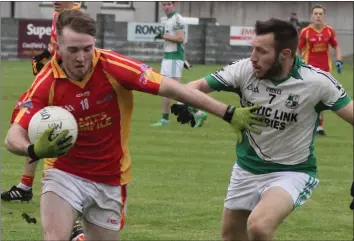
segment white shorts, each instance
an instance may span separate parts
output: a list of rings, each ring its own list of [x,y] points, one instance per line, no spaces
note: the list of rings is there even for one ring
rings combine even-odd
[[[184,66],[184,62],[185,61],[181,60],[163,59],[161,65],[161,69],[160,74],[167,77],[172,78],[181,78],[182,74],[183,66]]]
[[[118,186],[112,186],[101,183],[96,183],[65,172],[55,168],[51,168],[44,171],[44,176],[42,179],[42,194],[49,192],[53,192],[65,200],[75,209],[83,215],[87,221],[100,227],[115,231],[118,231],[122,229],[124,225],[124,219],[126,212],[126,202],[127,196],[126,185]]]
[[[256,175],[249,172],[243,169],[236,164],[235,164],[233,168],[227,194],[224,203],[224,207],[233,210],[248,210],[252,211],[256,206],[260,200],[264,192],[271,187],[281,187],[291,195],[293,202],[295,208],[305,203],[310,197],[313,190],[320,184],[318,179],[307,174],[298,172],[278,172]]]

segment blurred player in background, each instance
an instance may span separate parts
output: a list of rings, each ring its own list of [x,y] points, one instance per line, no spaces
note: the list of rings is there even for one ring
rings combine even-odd
[[[339,74],[342,73],[342,64],[343,66],[341,50],[337,41],[335,32],[331,26],[324,24],[324,18],[326,11],[324,7],[320,5],[315,5],[312,9],[312,23],[307,27],[302,30],[300,34],[300,40],[298,48],[301,55],[304,60],[308,63],[313,66],[321,69],[327,72],[331,72],[332,68],[332,63],[330,50],[330,46],[335,49],[336,63],[337,71]],[[323,128],[324,120],[324,116],[322,112],[320,115],[320,121],[319,125],[317,129],[317,134],[321,136],[325,136],[326,134]]]
[[[255,135],[247,131],[243,131],[243,142],[237,143],[236,150],[237,159],[233,168],[227,193],[224,203],[224,209],[222,221],[222,237],[224,241],[241,240],[273,240],[280,224],[295,210],[309,200],[314,189],[318,186],[316,156],[314,150],[314,138],[319,113],[324,110],[331,110],[349,124],[354,125],[353,110],[353,101],[333,76],[329,73],[313,67],[305,63],[296,55],[298,43],[298,32],[290,22],[275,19],[271,19],[267,21],[257,21],[255,28],[255,36],[252,43],[252,52],[250,58],[235,61],[212,74],[186,85],[206,93],[217,91],[235,92],[240,95],[241,108],[256,105],[262,105],[261,109],[255,113],[265,115],[267,127],[261,127],[262,135]],[[190,114],[184,119],[185,113],[179,113],[179,105],[172,105],[171,111],[187,124]]]
[[[54,10],[53,13],[52,28],[50,42],[48,45],[48,49],[46,49],[38,55],[32,58],[32,66],[33,74],[36,76],[55,53],[56,44],[57,38],[56,27],[56,23],[59,13],[65,10],[70,9],[80,9],[80,3],[69,1],[65,2],[53,2],[53,6]],[[17,186],[13,186],[10,190],[6,191],[1,194],[1,199],[4,201],[12,201],[16,200],[25,201],[30,201],[33,196],[32,187],[34,180],[37,166],[37,162],[30,164],[28,158],[25,158],[24,167],[24,171],[20,180],[20,182]],[[30,102],[26,101],[27,93],[24,93],[20,98],[12,114],[11,122],[12,124],[21,108],[29,107]],[[84,240],[83,239],[82,227],[79,221],[75,223],[71,239],[69,240],[78,241]]]
[[[239,111],[232,107],[217,101],[202,92],[191,89],[170,78],[164,77],[145,64],[126,57],[109,50],[95,48],[96,25],[94,20],[88,15],[79,10],[68,10],[61,12],[56,23],[58,38],[55,54],[50,61],[36,77],[33,85],[29,88],[25,101],[30,104],[20,110],[6,137],[5,144],[7,149],[16,155],[27,156],[34,161],[45,159],[45,167],[42,182],[43,186],[40,205],[41,221],[45,240],[50,241],[68,240],[75,220],[82,215],[86,240],[120,240],[120,231],[124,225],[127,196],[127,185],[131,180],[131,162],[128,144],[133,106],[133,90],[171,98],[207,111],[229,122],[236,131],[251,124],[265,124],[257,120],[263,117],[251,113],[254,108],[244,108],[242,118],[237,118]],[[71,143],[72,137],[67,135],[69,130],[64,130],[56,137],[50,138],[54,128],[50,127],[33,144],[29,142],[27,132],[29,123],[34,114],[48,105],[61,106],[70,106],[70,110],[78,122],[78,135],[76,143]]]
[[[161,69],[160,73],[164,76],[168,77],[180,82],[182,75],[182,71],[185,64],[185,48],[184,44],[185,40],[185,25],[183,17],[176,11],[176,7],[175,2],[172,1],[168,2],[162,2],[162,7],[164,12],[168,18],[165,23],[165,33],[159,33],[154,39],[164,39],[164,56],[161,65]],[[167,98],[162,98],[162,118],[151,126],[167,126],[169,121],[169,117],[171,102],[171,100]],[[196,123],[195,127],[201,127],[206,119],[208,115],[204,112],[193,108],[193,111],[196,119]]]
[[[300,29],[300,23],[297,17],[297,13],[296,12],[292,12],[291,15],[289,22],[290,21],[293,25],[296,29],[298,32]]]

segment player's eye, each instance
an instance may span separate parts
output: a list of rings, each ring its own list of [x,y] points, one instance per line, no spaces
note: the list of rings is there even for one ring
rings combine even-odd
[[[83,49],[85,50],[83,51],[88,52],[92,50],[92,46],[90,46]]]
[[[68,51],[71,53],[75,53],[79,50],[76,48],[68,48]]]

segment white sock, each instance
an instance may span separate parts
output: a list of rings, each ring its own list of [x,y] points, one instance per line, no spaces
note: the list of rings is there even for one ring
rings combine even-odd
[[[323,127],[322,126],[318,126],[317,129],[317,131],[323,130]]]
[[[16,186],[19,188],[23,190],[27,191],[33,188],[26,185],[21,182]]]

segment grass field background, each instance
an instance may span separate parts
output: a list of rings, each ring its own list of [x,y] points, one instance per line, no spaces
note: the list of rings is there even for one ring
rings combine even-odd
[[[235,161],[235,136],[227,124],[214,116],[209,116],[203,128],[193,129],[186,125],[180,125],[172,116],[169,127],[155,128],[148,126],[160,118],[161,98],[136,92],[130,142],[130,148],[133,160],[133,181],[128,188],[128,210],[125,229],[121,233],[122,240],[220,240],[220,223],[223,204],[232,167]],[[325,126],[328,136],[316,139],[316,150],[318,158],[320,186],[314,193],[310,201],[295,211],[281,226],[277,234],[278,240],[353,240],[353,213],[348,208],[350,201],[349,189],[353,175],[353,134],[352,127],[330,112],[325,113]],[[23,158],[12,155],[3,147],[3,141],[9,126],[9,121],[12,109],[21,93],[29,87],[32,81],[31,63],[27,61],[1,61],[1,68],[1,190],[5,190],[18,183],[23,169]],[[2,240],[42,240],[40,221],[36,224],[27,224],[20,215],[24,212],[39,219],[40,180],[42,168],[40,163],[34,186],[34,197],[30,203],[13,202],[1,204],[1,230]],[[199,78],[218,69],[220,65],[195,65],[191,71],[184,71],[183,81],[185,82]],[[346,89],[349,95],[353,97],[353,66],[345,65],[343,74],[339,76],[334,74]],[[238,99],[234,93],[213,93],[212,96],[226,103],[238,105]],[[158,63],[151,65],[159,70]]]

